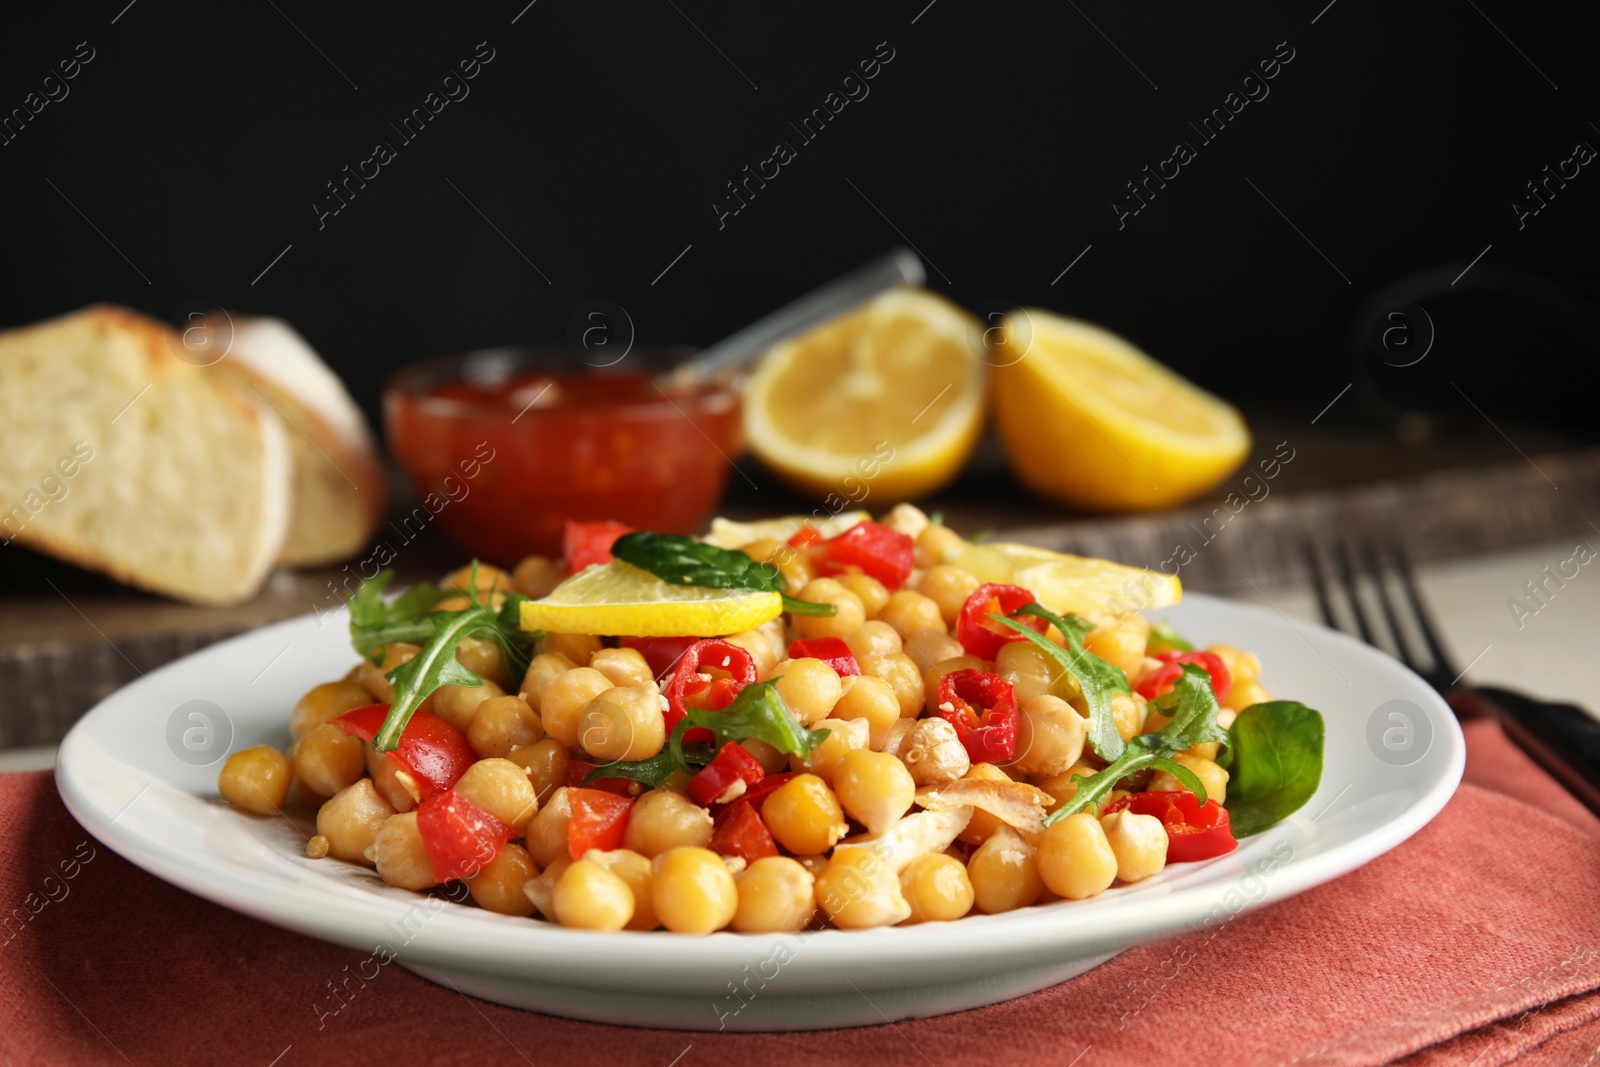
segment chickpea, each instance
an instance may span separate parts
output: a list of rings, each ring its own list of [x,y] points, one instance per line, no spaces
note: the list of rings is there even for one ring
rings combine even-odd
[[[372,697],[363,686],[349,681],[340,681],[318,684],[299,699],[290,715],[290,735],[297,740],[347,711],[372,703]]]
[[[414,810],[420,801],[420,790],[413,778],[385,753],[378,751],[368,744],[363,749],[367,770],[379,794],[398,812]]]
[[[523,884],[523,893],[543,917],[552,922],[557,921],[553,900],[555,887],[561,877],[575,861],[564,851],[534,877]]]
[[[503,695],[485,700],[479,704],[467,732],[468,742],[480,758],[505,757],[515,747],[535,744],[545,736],[539,716],[520,696]]]
[[[832,714],[843,720],[865,719],[869,727],[869,746],[876,751],[883,748],[890,730],[901,720],[899,702],[894,690],[884,679],[862,675],[841,678],[841,693],[833,708]]]
[[[708,811],[679,792],[658,788],[642,794],[634,804],[624,836],[623,847],[652,859],[678,847],[709,848],[714,823]]]
[[[489,758],[473,763],[454,786],[457,793],[513,830],[518,837],[525,833],[538,808],[537,796],[525,769],[510,760],[502,758]]]
[[[540,711],[542,694],[547,685],[556,678],[574,669],[576,665],[569,657],[559,653],[542,653],[534,657],[524,675],[519,694],[533,710]]]
[[[218,778],[218,788],[223,798],[244,811],[262,815],[279,813],[287,797],[292,774],[289,761],[276,749],[262,744],[231,754],[225,762]]]
[[[905,652],[917,666],[920,672],[925,672],[935,664],[964,655],[963,646],[941,629],[920,629],[905,640]]]
[[[768,774],[780,773],[787,770],[790,756],[774,746],[756,738],[747,738],[739,743],[745,750],[762,765],[764,771]]]
[[[924,720],[916,719],[897,718],[895,722],[890,726],[880,750],[903,759],[903,751],[909,736],[913,729]]]
[[[920,855],[900,873],[899,877],[903,894],[910,908],[909,924],[930,921],[949,921],[961,918],[971,910],[976,896],[965,865],[958,859],[943,853]]]
[[[547,596],[568,576],[564,567],[545,557],[534,555],[526,557],[518,563],[512,574],[512,583],[516,591],[533,599],[541,599]]]
[[[888,602],[880,611],[882,621],[889,623],[904,639],[921,630],[932,629],[944,633],[946,629],[938,604],[928,597],[908,589],[902,589],[891,596]]]
[[[904,921],[911,913],[895,871],[874,849],[856,847],[836,849],[824,872],[816,879],[816,900],[841,929],[857,929],[891,925]]]
[[[738,893],[734,880],[720,856],[708,849],[692,847],[676,847],[659,855],[653,859],[652,901],[662,925],[676,933],[697,934],[710,933],[728,925],[737,913]]]
[[[806,553],[782,541],[770,538],[762,538],[742,546],[738,550],[758,562],[769,563],[776,567],[784,579],[789,590],[802,589],[816,577],[814,564]]]
[[[540,804],[545,802],[553,791],[564,784],[570,757],[565,745],[553,738],[547,737],[532,745],[513,748],[506,758],[526,769]]]
[[[327,837],[317,833],[307,840],[305,853],[309,859],[322,859],[328,855],[330,848],[330,844]]]
[[[814,603],[832,604],[836,610],[832,616],[815,616],[799,615],[793,616],[792,625],[805,638],[833,636],[846,637],[860,628],[866,618],[865,607],[860,597],[833,578],[818,578],[806,584],[798,595],[799,599]]]
[[[745,649],[751,656],[755,667],[758,682],[769,680],[780,657],[767,637],[760,629],[753,629],[727,636],[724,640]]]
[[[1020,640],[1004,643],[995,657],[995,672],[1012,685],[1019,705],[1024,704],[1037,697],[1049,694],[1067,699],[1077,693],[1076,683],[1060,664],[1030,640]]]
[[[917,568],[926,570],[941,564],[949,562],[958,555],[965,546],[964,540],[952,530],[942,525],[930,524],[916,538],[914,546],[914,562]]]
[[[558,653],[562,654],[579,666],[587,666],[592,655],[603,647],[600,638],[595,635],[547,633],[535,646],[535,653]]]
[[[1091,812],[1081,811],[1058,821],[1046,828],[1038,848],[1038,869],[1046,884],[1054,894],[1070,900],[1081,900],[1098,894],[1110,886],[1117,876],[1118,863],[1104,830]]]
[[[1150,623],[1142,616],[1135,613],[1118,616],[1102,622],[1084,638],[1086,650],[1118,667],[1131,676],[1138,670],[1145,656]]]
[[[324,723],[296,742],[292,749],[291,764],[295,776],[312,792],[326,798],[354,783],[365,771],[364,743],[360,738],[346,733],[331,723]]]
[[[504,690],[495,682],[485,679],[480,686],[447,685],[438,687],[429,698],[429,711],[463,732],[468,731],[480,705],[492,698],[505,696]]]
[[[777,843],[791,852],[804,855],[825,853],[849,831],[838,798],[823,779],[814,774],[802,773],[769,794],[762,809],[762,816]]]
[[[797,755],[789,757],[791,769],[812,774],[831,784],[841,759],[849,750],[869,748],[871,725],[865,720],[841,720],[829,718],[814,724],[813,729],[827,729],[830,735],[816,746],[809,757],[803,759]]]
[[[943,718],[925,718],[916,720],[905,720],[911,727],[901,744],[897,755],[905,765],[916,786],[943,785],[962,777],[971,769],[970,758],[953,725]]]
[[[959,835],[958,840],[973,845],[980,845],[995,833],[997,829],[1005,825],[994,814],[976,808],[967,826]],[[961,776],[965,779],[983,779],[1004,782],[1012,780],[998,767],[989,763],[972,764],[966,775]]]
[[[802,929],[816,910],[815,877],[805,866],[790,857],[771,856],[758,859],[734,878],[739,900],[732,924],[735,930],[746,933],[790,932]]]
[[[542,725],[547,734],[571,748],[579,747],[581,740],[580,720],[591,701],[605,691],[613,687],[613,683],[598,671],[585,667],[579,667],[561,674],[546,685],[541,698],[540,713]]]
[[[896,505],[880,520],[881,524],[914,540],[931,524],[928,516],[917,506],[907,503],[901,503]]]
[[[568,829],[571,817],[571,807],[567,789],[562,786],[554,792],[547,803],[540,807],[527,826],[525,833],[526,846],[535,863],[546,871],[557,858],[569,856],[568,843]]]
[[[841,680],[832,668],[819,659],[804,657],[780,662],[773,672],[778,694],[786,705],[803,724],[810,725],[827,717],[841,695]]]
[[[620,849],[606,852],[591,849],[584,858],[597,864],[619,877],[627,884],[633,897],[633,915],[623,928],[632,931],[649,931],[660,925],[654,907],[652,895],[653,873],[651,860],[631,850]]]
[[[843,586],[856,594],[862,600],[867,620],[877,619],[879,613],[890,598],[890,592],[878,579],[859,571],[852,570],[835,576],[836,580]]]
[[[1191,771],[1201,782],[1204,787],[1208,801],[1222,804],[1225,800],[1227,783],[1230,777],[1229,772],[1210,759],[1179,752],[1171,758],[1174,762]],[[1178,791],[1186,788],[1175,776],[1165,771],[1158,771],[1151,777],[1148,787],[1149,791]]]
[[[526,850],[518,844],[508,842],[493,860],[465,880],[469,892],[476,903],[486,910],[497,913],[518,916],[528,916],[533,914],[535,907],[523,891],[524,884],[540,873]]]
[[[647,685],[654,682],[654,675],[642,653],[635,648],[603,648],[592,655],[589,666],[606,676],[615,686],[622,687]]]
[[[472,564],[464,565],[448,573],[444,578],[441,584],[443,588],[455,589],[463,593],[471,591],[483,595],[498,591],[509,590],[512,586],[512,577],[499,567],[479,562],[476,566],[474,582],[474,570]]]
[[[554,886],[552,900],[557,919],[562,926],[601,931],[621,930],[633,916],[633,891],[622,878],[591,860],[580,859],[569,866]]]
[[[511,676],[501,646],[494,640],[466,636],[458,644],[455,655],[457,661],[483,679],[492,681],[503,690],[511,685]]]
[[[1117,878],[1124,882],[1133,882],[1159,873],[1164,869],[1168,844],[1168,835],[1160,819],[1151,815],[1141,815],[1125,810],[1120,810],[1100,818],[1100,824],[1117,862]]]
[[[385,883],[402,888],[421,891],[439,883],[418,827],[418,817],[415,811],[393,815],[383,823],[374,840],[373,857],[379,875]]]
[[[1017,756],[1011,767],[1030,775],[1056,775],[1074,766],[1082,753],[1087,733],[1087,723],[1067,701],[1051,695],[1033,697],[1020,708]]]
[[[1231,678],[1235,684],[1242,682],[1255,681],[1259,679],[1262,667],[1259,657],[1254,653],[1241,650],[1233,646],[1222,644],[1210,646],[1207,650],[1218,656],[1227,668]]]
[[[362,778],[336,793],[319,808],[316,822],[318,834],[326,839],[330,854],[347,862],[372,866],[367,854],[384,822],[396,812],[378,793],[370,779]]]
[[[391,643],[383,647],[383,657],[376,665],[364,657],[359,665],[359,682],[375,702],[386,703],[392,701],[392,688],[385,675],[411,659],[421,650],[419,646],[406,643]]]
[[[915,717],[923,710],[925,695],[923,676],[913,660],[903,652],[882,656],[870,656],[859,664],[863,674],[878,677],[889,683],[895,693],[902,717]]]
[[[1096,768],[1086,763],[1078,763],[1061,773],[1040,779],[1035,784],[1049,796],[1050,800],[1047,804],[1047,810],[1052,811],[1075,796],[1078,786],[1073,777],[1087,778],[1096,772]]]
[[[954,626],[966,601],[980,584],[977,578],[965,569],[949,564],[940,564],[930,568],[923,573],[917,583],[917,591],[936,602],[946,627]]]
[[[632,761],[650,758],[660,753],[667,741],[660,693],[654,682],[639,685],[614,686],[599,693],[587,706],[577,723],[578,737],[584,750],[600,761]]]
[[[1221,702],[1223,707],[1235,711],[1241,711],[1255,704],[1273,700],[1270,692],[1256,680],[1247,680],[1242,682],[1235,682],[1230,689],[1227,698]]]
[[[1146,718],[1148,705],[1144,698],[1136,694],[1116,692],[1112,695],[1112,718],[1117,731],[1124,741],[1128,741],[1141,732]]]
[[[1037,850],[1009,826],[1001,824],[973,854],[967,865],[967,873],[972,886],[974,903],[978,910],[993,914],[1034,904],[1044,887],[1037,860]]]
[[[835,770],[833,786],[844,809],[872,835],[883,834],[908,812],[914,800],[916,785],[905,765],[895,756],[862,748],[844,752]]]
[[[980,657],[964,655],[942,661],[931,666],[922,675],[924,697],[918,710],[932,716],[938,716],[939,689],[944,676],[957,670],[970,669],[987,672],[994,666]]]
[[[903,641],[899,633],[887,623],[880,620],[873,620],[864,623],[845,639],[858,661],[869,656],[887,655],[903,651]]]

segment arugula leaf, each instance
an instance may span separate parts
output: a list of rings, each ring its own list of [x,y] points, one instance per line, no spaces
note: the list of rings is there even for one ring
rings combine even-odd
[[[693,773],[693,769],[708,764],[714,754],[704,746],[689,746],[682,749],[683,763],[678,761],[670,747],[664,748],[657,756],[635,761],[616,761],[598,766],[583,778],[582,785],[587,786],[596,781],[611,778],[623,778],[640,782],[651,788],[660,788],[681,770]]]
[[[433,633],[413,658],[387,674],[393,690],[390,709],[374,740],[374,747],[381,751],[394,750],[405,726],[426,697],[439,687],[449,685],[476,687],[482,685],[482,679],[456,659],[455,652],[461,640],[486,624],[493,625],[496,616],[486,608],[475,605],[459,612],[436,613],[428,619]]]
[[[684,536],[638,531],[620,537],[612,546],[612,555],[672,584],[781,593],[785,610],[794,614],[831,617],[836,611],[833,605],[801,601],[786,594],[786,581],[774,565],[757,561],[739,551],[722,548]]]
[[[691,709],[676,726],[669,740],[669,749],[680,765],[687,766],[683,738],[690,728],[705,727],[712,732],[716,749],[728,742],[754,738],[765,742],[782,752],[807,758],[830,733],[828,729],[810,730],[797,720],[777,692],[775,681],[750,684],[742,689],[731,704],[720,710]]]
[[[1316,791],[1321,780],[1325,726],[1321,713],[1295,701],[1273,701],[1253,705],[1239,714],[1227,733],[1231,768],[1226,803],[1235,837],[1254,835],[1300,809]]]
[[[385,570],[369,580],[363,581],[349,601],[351,640],[356,652],[376,664],[382,661],[382,646],[394,642],[420,643],[428,637],[433,627],[423,618],[443,599],[454,594],[454,590],[442,590],[429,583],[418,583],[391,602],[382,600],[383,592],[394,576],[394,572]]]
[[[1080,617],[1056,615],[1035,602],[1021,606],[1013,615],[1029,615],[1045,619],[1059,630],[1067,641],[1067,647],[1057,646],[1044,635],[1013,618],[990,614],[989,618],[1020,633],[1058,662],[1077,682],[1090,710],[1088,739],[1095,752],[1103,759],[1114,760],[1123,753],[1124,743],[1114,724],[1112,703],[1115,693],[1132,693],[1126,676],[1121,669],[1086,650],[1083,638],[1094,629],[1094,624]]]
[[[1072,797],[1044,819],[1047,825],[1076,812],[1098,807],[1123,778],[1145,769],[1164,770],[1171,774],[1203,804],[1208,800],[1203,784],[1197,776],[1170,757],[1199,743],[1210,741],[1226,742],[1229,736],[1215,723],[1219,709],[1207,673],[1195,664],[1185,664],[1172,692],[1158,702],[1163,711],[1171,711],[1171,721],[1159,732],[1136,735],[1118,756],[1103,769],[1090,776],[1073,776],[1078,788]]]
[[[1166,619],[1154,624],[1150,628],[1146,653],[1152,656],[1165,651],[1190,652],[1195,651],[1194,645],[1177,633]]]

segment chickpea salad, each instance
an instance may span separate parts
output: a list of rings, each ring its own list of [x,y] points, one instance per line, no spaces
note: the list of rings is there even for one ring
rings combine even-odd
[[[568,523],[563,561],[530,556],[509,572],[478,562],[387,599],[388,572],[362,584],[348,605],[356,664],[345,677],[314,686],[291,710],[289,751],[259,745],[229,756],[218,789],[234,807],[266,817],[296,802],[317,808],[307,855],[369,867],[387,884],[422,892],[459,881],[480,908],[592,931],[769,932],[914,924],[1089,897],[1185,863],[1218,857],[1302,807],[1320,784],[1324,727],[1319,711],[1268,694],[1256,655],[1225,644],[1199,648],[1145,613],[1177,602],[1178,580],[1164,574],[1022,546],[968,539],[904,503],[875,521],[864,513],[741,524],[718,519],[705,539],[650,533],[607,522]]]

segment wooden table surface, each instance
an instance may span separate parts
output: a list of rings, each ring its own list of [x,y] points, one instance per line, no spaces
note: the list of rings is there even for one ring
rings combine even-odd
[[[1224,593],[1303,580],[1305,539],[1393,539],[1418,561],[1439,561],[1544,542],[1576,533],[1600,512],[1600,451],[1532,427],[1505,428],[1516,444],[1486,431],[1434,433],[1408,443],[1389,434],[1253,418],[1257,455],[1213,492],[1183,508],[1142,515],[1100,516],[1067,512],[1030,495],[1011,477],[995,440],[988,439],[958,481],[924,506],[964,533],[991,528],[997,537],[1157,568],[1183,545],[1194,555],[1180,570],[1187,588]],[[339,567],[275,573],[253,601],[225,608],[187,606],[131,589],[12,545],[0,549],[0,744],[0,748],[56,742],[82,713],[113,690],[170,660],[236,633],[284,618],[339,606]],[[721,513],[742,518],[811,511],[811,504],[784,491],[765,471],[747,459],[731,482]],[[462,562],[462,555],[435,531],[407,546],[396,563],[401,580],[435,577]],[[1256,463],[1275,454],[1289,457],[1272,480],[1260,479]],[[862,506],[881,509],[894,502],[869,499]]]

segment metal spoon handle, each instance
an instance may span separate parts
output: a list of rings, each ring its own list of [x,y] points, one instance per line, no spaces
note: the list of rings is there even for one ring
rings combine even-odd
[[[776,342],[810,328],[856,306],[889,289],[903,285],[920,286],[926,278],[920,258],[910,250],[902,247],[818,288],[698,353],[695,357],[658,377],[660,387],[681,387],[740,366]]]

